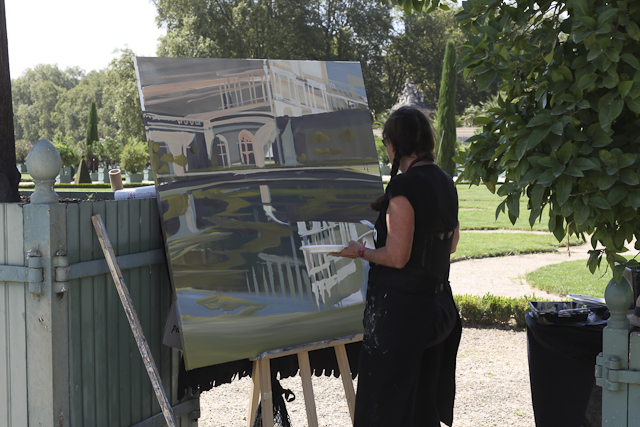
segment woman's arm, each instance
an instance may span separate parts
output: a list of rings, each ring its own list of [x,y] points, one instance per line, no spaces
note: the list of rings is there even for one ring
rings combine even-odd
[[[451,252],[451,254],[455,252],[460,238],[460,223],[459,222],[454,232],[454,234],[451,249],[450,254]]]
[[[397,196],[390,199],[386,217],[387,227],[387,237],[385,246],[378,249],[368,248],[365,252],[363,258],[374,263],[390,267],[399,268],[403,268],[410,259],[414,229],[415,228],[413,207],[405,196]],[[334,256],[339,256],[351,258],[359,258],[358,252],[362,246],[359,242],[351,241],[349,246]]]

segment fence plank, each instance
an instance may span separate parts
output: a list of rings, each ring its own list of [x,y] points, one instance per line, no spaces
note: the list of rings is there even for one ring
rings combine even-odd
[[[132,424],[142,420],[142,407],[143,403],[142,394],[143,371],[144,367],[142,360],[133,353],[131,364],[131,396]],[[129,253],[136,253],[141,252],[141,234],[140,209],[141,199],[133,199],[129,201],[129,225],[130,229],[129,236]],[[140,268],[136,268],[129,271],[129,278],[126,282],[128,286],[132,301],[136,310],[140,307],[141,301],[141,291],[140,287],[141,273]],[[134,349],[136,345],[133,335],[130,333],[131,344]],[[141,317],[140,322],[144,321]]]
[[[154,345],[157,337],[152,333],[151,302],[152,293],[151,286],[151,266],[140,268],[140,297],[139,312],[141,324],[151,352],[154,360],[158,360],[158,354],[153,353]],[[140,251],[145,252],[151,249],[150,241],[149,218],[149,199],[140,200],[139,210],[140,238]],[[142,419],[149,418],[152,414],[152,400],[154,396],[152,384],[147,375],[143,375],[141,395],[142,403],[141,407],[142,411]]]
[[[95,325],[93,309],[94,299],[93,278],[80,278],[80,302],[82,341],[81,346],[83,413],[83,425],[96,425],[95,405],[96,399],[96,386],[94,366],[96,356],[95,351],[93,335]],[[80,207],[79,230],[80,261],[90,261],[94,259],[93,234],[92,225],[90,219],[92,212],[92,203],[81,203]]]
[[[120,347],[119,351],[120,379],[120,401],[121,415],[120,419],[121,425],[128,426],[132,424],[132,406],[131,402],[132,398],[131,389],[131,359],[133,355],[133,350],[130,328],[123,309],[120,307],[118,324],[119,328],[119,339]],[[129,210],[130,200],[120,200],[116,202],[118,209],[117,218],[117,230],[118,242],[117,247],[112,245],[117,255],[129,254],[129,239],[130,235],[129,220]],[[123,276],[125,283],[131,283],[129,271],[124,271]]]
[[[108,369],[107,324],[108,322],[107,315],[106,292],[107,280],[106,274],[93,277],[93,292],[94,332],[93,336],[95,341],[95,361],[94,365],[96,392],[95,396],[96,418],[96,427],[103,427],[108,426],[109,417],[108,386]],[[92,202],[93,214],[98,214],[104,217],[106,210],[105,202]],[[94,254],[93,259],[97,258],[100,253],[95,246],[98,239],[94,239],[92,244]]]
[[[120,352],[119,337],[119,322],[122,315],[120,305],[119,298],[112,278],[109,274],[106,280],[106,309],[108,321],[106,335],[107,333],[108,359],[107,365],[108,375],[108,394],[109,426],[116,427],[120,426],[120,387],[119,356]],[[106,202],[105,226],[114,248],[118,247],[119,238],[118,231],[118,204],[114,201]]]

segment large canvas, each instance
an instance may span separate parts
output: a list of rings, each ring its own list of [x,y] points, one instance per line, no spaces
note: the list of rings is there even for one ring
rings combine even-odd
[[[343,62],[169,58],[135,58],[142,107],[156,184],[187,370],[253,356],[264,351],[361,333],[368,267],[363,261],[338,258],[316,251],[316,245],[347,244],[349,240],[371,240],[372,230],[362,222],[374,221],[375,215],[368,206],[383,191],[360,64]]]

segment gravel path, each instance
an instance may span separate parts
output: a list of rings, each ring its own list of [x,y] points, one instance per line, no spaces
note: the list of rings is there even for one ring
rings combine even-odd
[[[458,356],[456,404],[454,411],[454,427],[479,427],[492,426],[531,427],[535,426],[531,401],[528,371],[526,332],[505,329],[464,327]],[[531,288],[525,281],[524,274],[546,265],[572,260],[588,258],[589,244],[571,249],[571,257],[565,248],[551,254],[536,254],[462,261],[452,264],[450,277],[454,294],[484,295],[489,292],[495,295],[514,297],[525,295],[554,298],[559,297]],[[245,427],[246,421],[250,384],[249,378],[202,393],[200,427]],[[340,378],[331,377],[312,377],[320,426],[347,426],[351,424]],[[286,405],[294,427],[306,427],[307,423],[300,378],[296,377],[282,381],[283,387],[291,389],[296,395],[296,400]]]

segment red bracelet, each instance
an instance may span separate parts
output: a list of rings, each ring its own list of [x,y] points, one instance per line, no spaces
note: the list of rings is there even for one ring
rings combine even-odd
[[[364,255],[365,251],[369,248],[366,247],[366,243],[362,245],[362,246],[358,251],[358,253],[359,257],[364,259]]]

